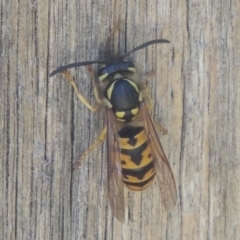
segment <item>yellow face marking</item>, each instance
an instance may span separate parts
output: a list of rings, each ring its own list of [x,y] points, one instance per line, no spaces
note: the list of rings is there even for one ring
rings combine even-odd
[[[143,99],[141,92],[139,92],[139,98],[138,99],[140,102],[144,100]]]
[[[136,109],[132,109],[131,112],[135,117],[139,111],[139,108],[134,108]]]
[[[118,117],[116,118],[118,118],[122,119],[125,115],[125,112],[123,111],[119,111],[114,114]]]
[[[107,78],[108,74],[109,73],[106,73],[102,75],[98,77],[98,78],[100,82]]]

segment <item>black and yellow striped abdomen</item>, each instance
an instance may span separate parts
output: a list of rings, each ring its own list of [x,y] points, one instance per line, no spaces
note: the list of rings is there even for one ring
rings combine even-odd
[[[148,187],[152,182],[155,175],[155,171],[153,163],[153,158],[150,145],[145,131],[143,127],[126,126],[122,128],[119,132],[120,139],[119,140],[119,145],[121,149],[120,154],[121,163],[122,167],[122,171],[123,181],[129,189],[137,191],[142,190]]]

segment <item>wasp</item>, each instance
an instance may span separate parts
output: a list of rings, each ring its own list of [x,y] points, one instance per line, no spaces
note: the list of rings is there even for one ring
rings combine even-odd
[[[152,106],[150,97],[147,95],[148,89],[146,85],[147,76],[141,82],[135,67],[132,61],[126,59],[131,53],[147,47],[153,44],[162,43],[169,43],[169,41],[164,39],[156,39],[145,43],[119,56],[107,61],[88,61],[69,64],[58,68],[49,75],[52,76],[58,73],[63,73],[73,87],[79,100],[87,107],[94,112],[98,110],[101,106],[105,106],[106,116],[106,122],[104,128],[97,141],[86,150],[75,164],[74,169],[79,168],[82,160],[93,148],[105,140],[107,135],[107,143],[108,159],[107,163],[108,185],[108,195],[112,211],[114,215],[119,221],[124,222],[125,218],[124,190],[124,184],[129,190],[140,191],[145,189],[153,182],[155,175],[157,177],[164,205],[167,211],[171,210],[175,205],[177,200],[177,192],[174,177],[167,159],[155,129],[155,124],[151,118],[148,111]],[[98,104],[93,107],[78,90],[74,79],[66,69],[86,66],[92,80],[95,98]],[[96,78],[91,64],[99,64]],[[160,130],[164,131],[163,127],[159,126]]]

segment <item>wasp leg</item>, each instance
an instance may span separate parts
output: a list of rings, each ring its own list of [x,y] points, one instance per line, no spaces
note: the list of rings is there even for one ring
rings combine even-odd
[[[100,105],[102,102],[101,98],[100,97],[99,91],[97,85],[95,81],[95,77],[93,69],[91,65],[87,65],[86,68],[90,75],[92,81],[94,94],[95,98]]]
[[[105,126],[100,135],[97,141],[90,146],[81,156],[77,162],[75,163],[73,167],[74,169],[78,169],[80,166],[82,161],[91,150],[98,145],[104,141],[106,137],[107,131],[107,127]]]
[[[89,109],[94,112],[98,110],[99,109],[99,105],[95,106],[92,106],[87,100],[79,91],[77,87],[74,79],[67,70],[65,70],[61,72],[64,74],[64,75],[69,81],[74,89],[75,92],[79,100]]]
[[[147,80],[156,74],[156,73],[153,69],[152,71],[145,75],[142,82],[146,85]]]

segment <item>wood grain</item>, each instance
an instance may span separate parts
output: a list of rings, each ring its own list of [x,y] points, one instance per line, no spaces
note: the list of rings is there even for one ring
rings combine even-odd
[[[142,0],[136,1],[45,1],[3,1],[0,5],[0,58],[1,96],[0,122],[1,126],[0,145],[1,162],[0,175],[1,182],[0,187],[0,239],[104,239],[136,239],[140,240],[177,239],[238,239],[240,234],[240,193],[239,189],[240,173],[240,126],[240,47],[239,0],[229,1],[165,1]],[[156,182],[148,189],[141,193],[125,191],[126,211],[126,221],[123,225],[113,218],[107,197],[106,143],[100,146],[90,153],[78,171],[72,172],[71,166],[89,145],[96,140],[104,124],[104,112],[93,114],[78,101],[70,85],[60,74],[49,79],[49,73],[57,67],[71,62],[101,59],[111,53],[122,53],[145,42],[157,38],[169,39],[172,44],[153,46],[130,55],[138,68],[141,76],[153,70],[157,73],[149,82],[154,103],[153,118],[168,129],[168,134],[160,137],[175,176],[178,190],[178,202],[176,208],[170,213],[166,213],[161,201],[160,192]],[[91,83],[86,68],[71,69],[71,73],[76,77],[78,86],[84,96],[94,102]]]

